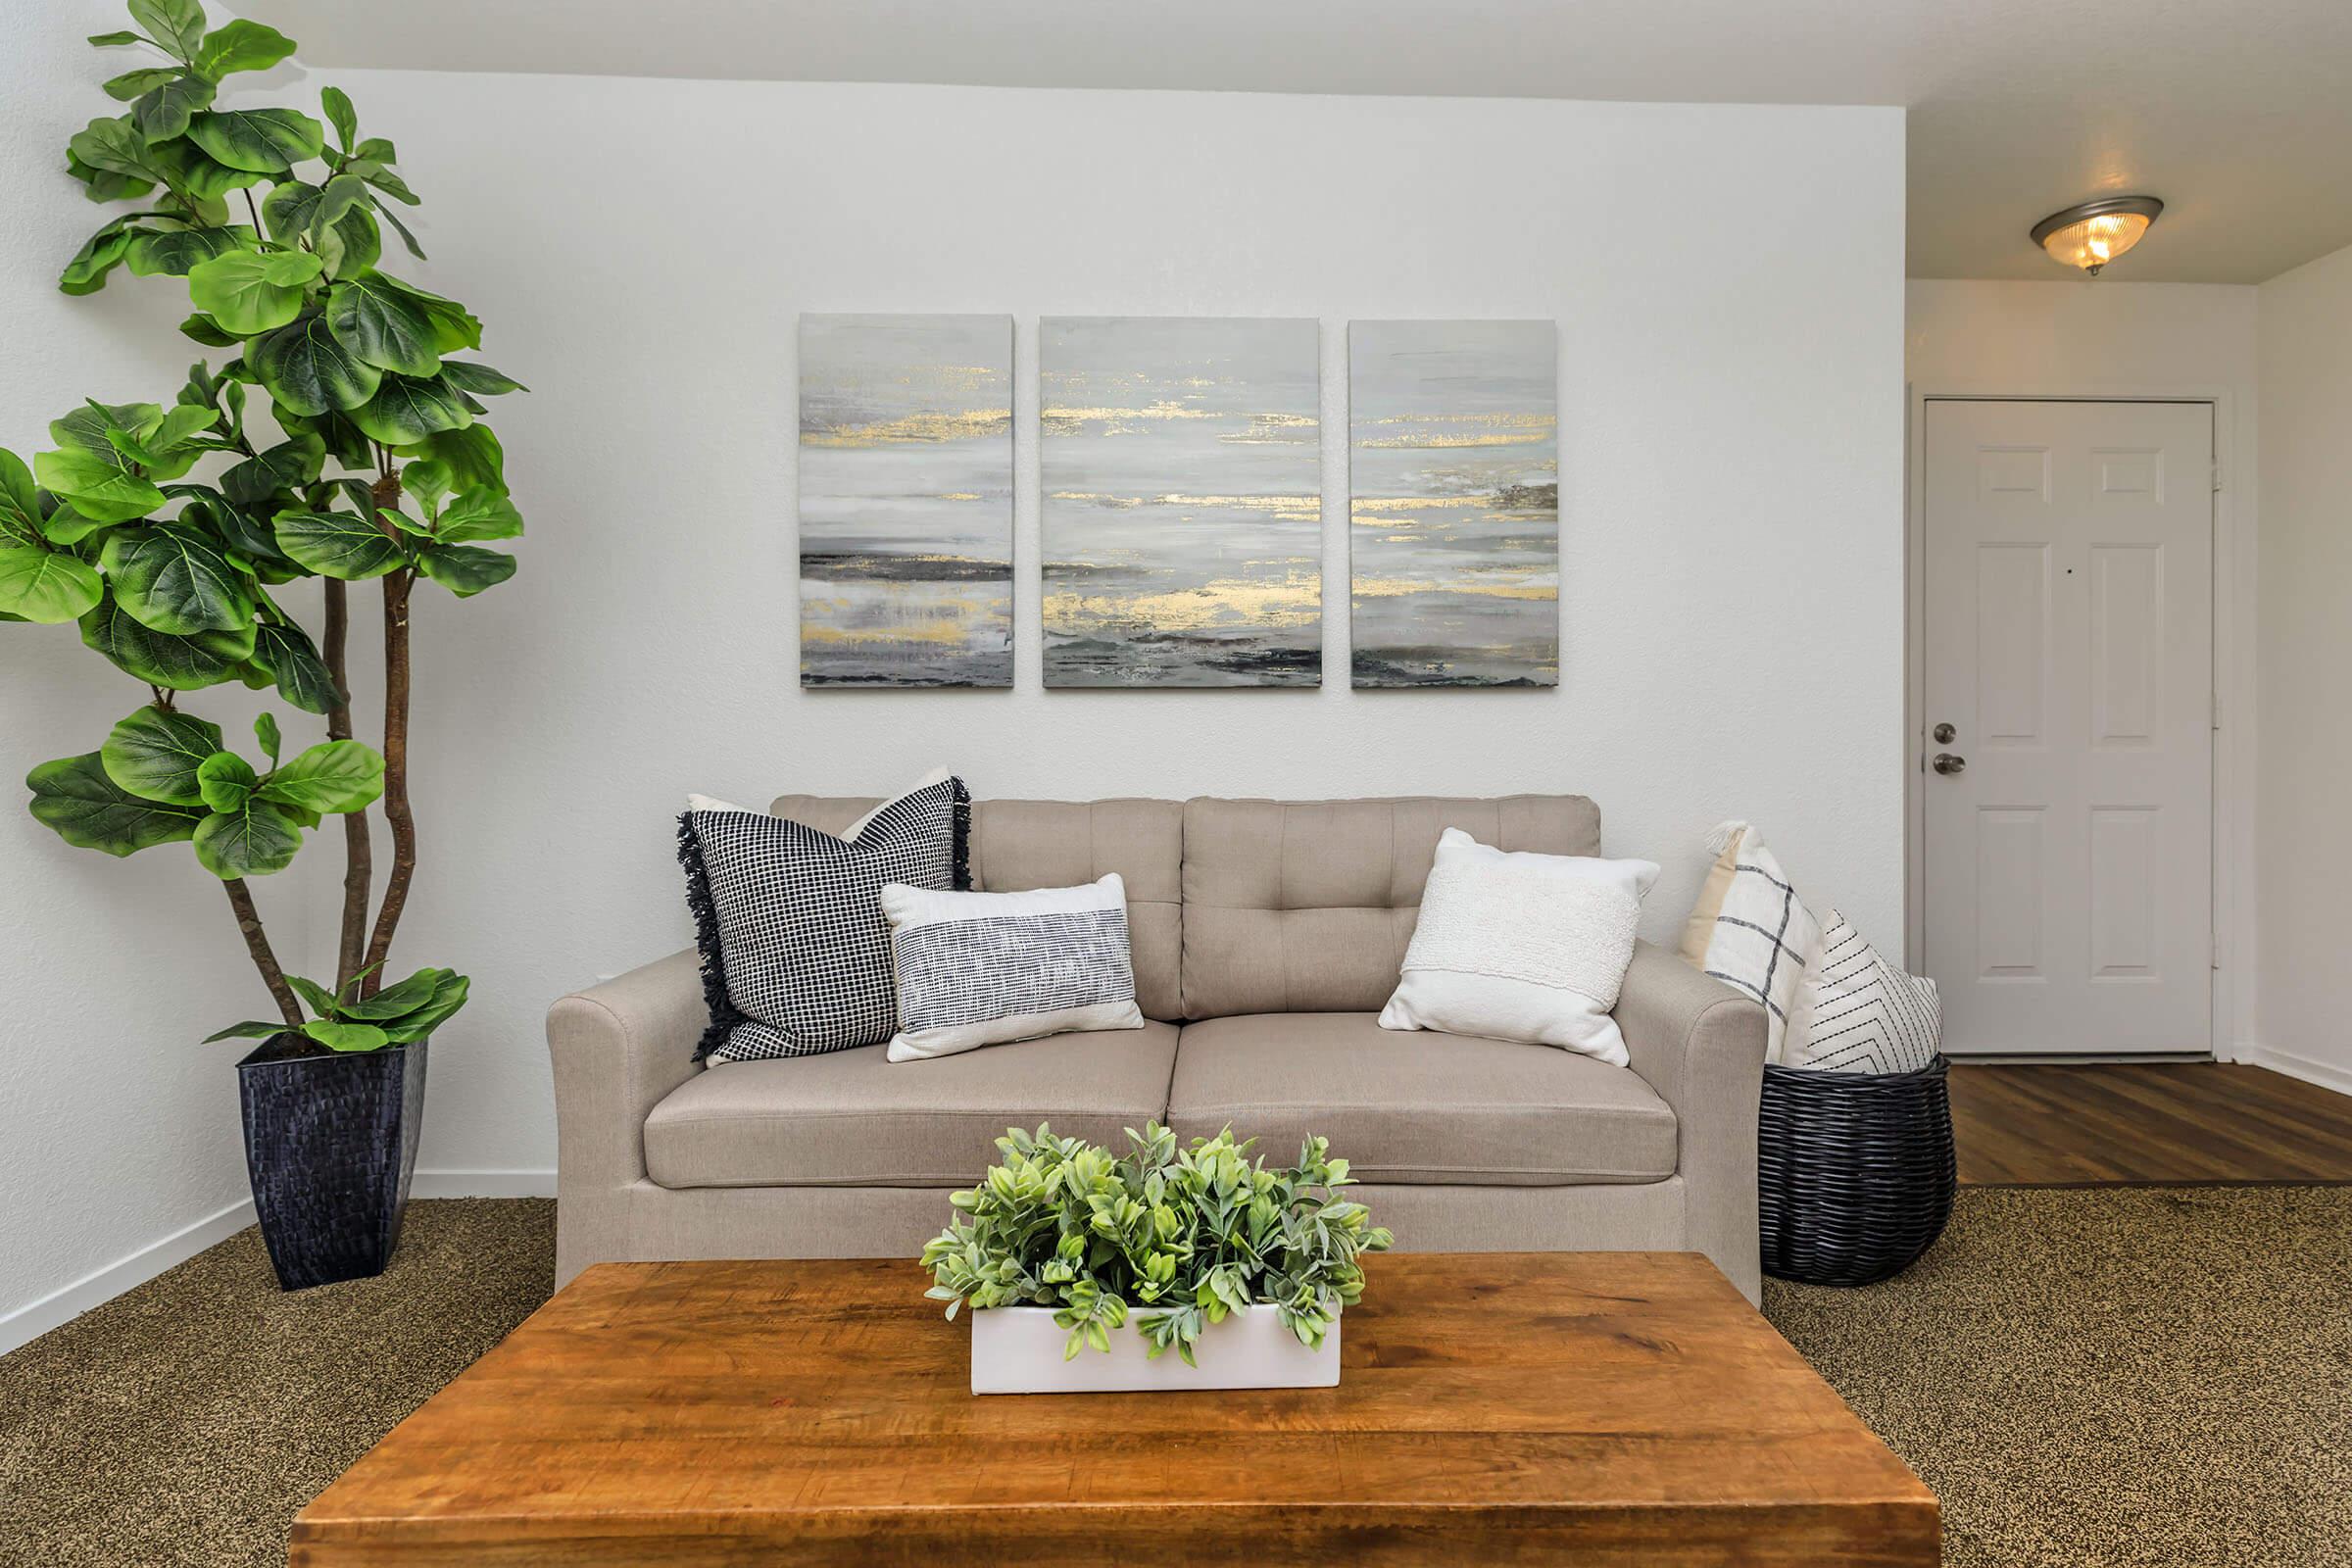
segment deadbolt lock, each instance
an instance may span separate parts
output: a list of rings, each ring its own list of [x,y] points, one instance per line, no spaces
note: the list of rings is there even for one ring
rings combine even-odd
[[[1942,722],[1936,725],[1931,734],[1935,742],[1940,745],[1947,745],[1956,739],[1956,728],[1948,722]]]

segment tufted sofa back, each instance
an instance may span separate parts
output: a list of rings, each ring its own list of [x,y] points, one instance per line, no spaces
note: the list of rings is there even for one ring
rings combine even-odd
[[[1599,814],[1593,803],[1580,796],[1515,796],[1492,799],[1423,797],[1316,802],[1195,798],[1184,805],[1183,997],[1187,1018],[1200,1019],[1243,1013],[1379,1009],[1394,992],[1440,835],[1452,826],[1503,850],[1595,857],[1599,852]]]
[[[1599,808],[1582,796],[1519,796],[1487,799],[1417,797],[1319,802],[1230,799],[975,802],[970,855],[975,886],[994,892],[1078,885],[1116,870],[1125,881],[1139,1006],[1148,1017],[1170,1021],[1260,1012],[1377,1010],[1394,991],[1439,837],[1453,826],[1503,850],[1585,856],[1600,854]],[[774,802],[772,812],[837,834],[877,803],[874,799],[787,795]]]

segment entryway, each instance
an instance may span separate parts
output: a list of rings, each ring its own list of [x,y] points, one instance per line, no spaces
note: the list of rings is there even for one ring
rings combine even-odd
[[[1941,991],[1947,1054],[2200,1054],[2212,1049],[2215,416],[2210,403],[1929,399],[1923,408],[1921,590],[1923,967]]]

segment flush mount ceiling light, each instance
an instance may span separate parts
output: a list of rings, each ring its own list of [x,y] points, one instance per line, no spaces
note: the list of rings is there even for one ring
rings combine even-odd
[[[2034,225],[2031,237],[2052,260],[2094,276],[2109,263],[2133,247],[2164,209],[2163,201],[2151,196],[2131,195],[2096,199],[2055,213]]]

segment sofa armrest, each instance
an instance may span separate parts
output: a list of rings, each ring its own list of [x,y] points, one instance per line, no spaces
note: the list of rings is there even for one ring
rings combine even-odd
[[[642,1128],[649,1113],[661,1101],[699,1070],[692,1054],[709,1020],[698,953],[692,948],[554,1003],[547,1021],[559,1128],[558,1284],[564,1283],[591,1262],[627,1256],[627,1188],[646,1177]]]
[[[1663,948],[1639,942],[1614,1013],[1626,1041],[1632,1066],[1671,1106],[1678,1120],[1678,1168],[1687,1193],[1686,1231],[1691,1248],[1708,1255],[1752,1301],[1760,1297],[1757,1199],[1757,1116],[1767,1032],[1762,1005],[1705,975]]]

